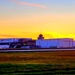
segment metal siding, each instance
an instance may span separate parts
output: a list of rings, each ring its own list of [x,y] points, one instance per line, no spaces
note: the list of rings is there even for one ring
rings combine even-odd
[[[0,49],[10,48],[9,47],[11,46],[9,45],[0,45]]]
[[[73,47],[75,47],[75,40],[73,43]]]
[[[40,41],[42,40],[36,40],[36,46],[40,46]]]
[[[0,43],[7,43],[14,42],[18,42],[18,39],[0,39]]]
[[[36,44],[37,46],[41,46],[41,48],[45,48],[56,47],[58,46],[58,40],[36,40]]]
[[[49,46],[52,47],[57,47],[58,45],[58,40],[50,40],[49,42]]]
[[[62,48],[73,47],[73,39],[51,39],[49,40],[38,40],[36,41],[36,45],[40,46],[42,48],[49,48],[53,47]],[[74,43],[74,45],[75,45],[75,44]]]
[[[57,47],[62,48],[73,47],[73,40],[71,39],[60,39],[59,42],[59,46]]]
[[[15,42],[20,42],[18,41],[22,38],[12,38],[8,39],[0,39],[0,43],[6,43],[4,42],[8,43]],[[21,39],[32,40],[31,38],[30,38],[23,38]]]
[[[41,48],[49,48],[48,45],[48,40],[41,40],[40,44],[41,46]]]

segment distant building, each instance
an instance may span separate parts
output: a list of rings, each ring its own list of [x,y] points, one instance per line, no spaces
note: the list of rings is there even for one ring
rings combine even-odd
[[[8,38],[6,39],[0,39],[0,49],[3,48],[20,48],[24,43],[25,42],[26,42],[28,41],[33,39],[29,38]]]
[[[68,38],[61,38],[59,39],[47,39],[39,40],[41,39],[36,40],[36,46],[40,46],[42,48],[69,48],[73,47],[73,41],[75,40]]]
[[[3,43],[13,43],[18,42],[22,42],[30,40],[33,40],[30,38],[10,38],[6,39],[0,39],[0,44]]]
[[[43,35],[41,34],[39,35],[37,40],[33,40],[32,38],[12,38],[8,39],[10,38],[6,39],[0,39],[0,49],[13,48],[25,48],[23,49],[28,48],[26,49],[34,48],[32,49],[37,48],[71,48],[75,47],[75,41],[73,39],[69,38],[64,38],[50,39],[44,39]]]
[[[26,45],[33,46],[37,45],[36,44],[36,40],[30,40],[26,42]]]
[[[25,42],[24,42],[21,48],[36,48],[36,40],[30,40]]]
[[[40,34],[38,38],[38,40],[43,40],[44,38],[42,34]]]

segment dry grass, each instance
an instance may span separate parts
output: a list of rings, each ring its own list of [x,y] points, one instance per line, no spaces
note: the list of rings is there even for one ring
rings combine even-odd
[[[7,75],[11,74],[9,75],[15,75],[13,74],[17,75],[21,74],[22,75],[26,75],[26,74],[28,75],[33,74],[31,75],[35,74],[34,75],[38,74],[38,75],[42,74],[43,75],[43,74],[60,75],[75,75],[75,51],[57,51],[55,52],[24,52],[22,53],[18,52],[14,53],[16,52],[12,53],[0,53],[0,74],[3,75]]]
[[[75,63],[75,51],[57,51],[55,52],[27,52],[19,53],[21,52],[11,53],[0,53],[0,63],[10,63],[23,64],[71,64],[71,65]]]

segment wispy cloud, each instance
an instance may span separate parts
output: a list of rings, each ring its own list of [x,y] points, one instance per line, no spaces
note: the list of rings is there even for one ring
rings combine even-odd
[[[21,4],[31,6],[42,8],[46,8],[48,7],[38,4],[34,4],[26,2],[18,2],[18,4]]]
[[[42,5],[40,4],[36,4],[27,2],[23,2],[18,0],[11,0],[9,1],[13,1],[19,4],[31,6],[36,7],[47,9],[47,6]]]

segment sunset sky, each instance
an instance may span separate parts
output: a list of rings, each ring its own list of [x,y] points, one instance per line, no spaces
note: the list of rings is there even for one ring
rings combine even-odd
[[[41,32],[43,34],[45,38],[74,38],[75,40],[75,0],[0,0],[0,38],[17,38],[24,37],[22,38],[26,37],[36,39]]]

